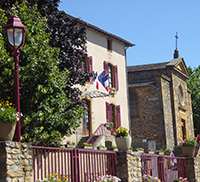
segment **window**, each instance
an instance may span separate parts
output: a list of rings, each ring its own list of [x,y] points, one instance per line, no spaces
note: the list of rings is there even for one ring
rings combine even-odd
[[[86,108],[84,116],[82,117],[83,135],[90,135],[90,130],[91,120],[91,116],[90,101],[88,100],[84,100],[86,104]]]
[[[116,88],[114,89],[119,90],[118,79],[118,68],[116,64],[115,66],[111,64],[106,62],[105,60],[104,62],[104,74],[107,75],[108,73],[109,79],[109,88]]]
[[[114,127],[115,128],[116,128],[116,124],[115,122],[116,118],[115,120],[116,116],[116,110],[115,105],[111,104],[110,105],[110,122],[112,122]]]
[[[120,109],[120,105],[117,105],[117,106],[113,104],[108,104],[110,103],[106,102],[106,121],[108,122],[112,122],[114,126],[114,128],[119,128],[117,127],[121,126],[121,122]]]
[[[185,120],[183,119],[181,119],[181,123],[182,131],[182,139],[184,140],[186,137],[186,131]]]
[[[110,64],[108,64],[108,68],[109,82],[109,88],[113,88],[114,86],[114,81],[113,70],[113,66]]]
[[[90,57],[86,57],[85,59],[81,64],[81,68],[78,70],[83,71],[92,72],[93,70],[93,63],[92,56],[88,56]]]
[[[112,51],[112,39],[108,38],[107,41],[107,47],[108,51]]]
[[[81,70],[84,71],[88,71],[88,57],[84,58],[86,59],[81,63]]]
[[[179,99],[179,100],[182,105],[183,99],[183,90],[181,86],[181,84],[178,89]]]
[[[136,93],[132,91],[129,91],[129,100],[130,114],[131,119],[134,118],[138,118],[139,117],[138,104],[138,98]]]

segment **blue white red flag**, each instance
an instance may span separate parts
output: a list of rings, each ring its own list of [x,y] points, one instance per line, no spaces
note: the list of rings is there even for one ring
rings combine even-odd
[[[103,70],[102,72],[98,77],[99,82],[104,86],[107,91],[109,90],[109,78],[108,73],[106,76],[104,71]]]
[[[97,91],[99,89],[98,78],[98,73],[96,72],[94,77],[93,78],[93,82],[96,86]]]
[[[109,90],[109,75],[108,74],[104,76],[104,82],[105,88],[108,92]]]

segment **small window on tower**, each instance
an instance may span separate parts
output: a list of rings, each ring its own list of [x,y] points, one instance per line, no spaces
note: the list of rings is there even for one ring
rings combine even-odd
[[[109,37],[107,40],[107,47],[108,51],[112,51],[112,41]]]

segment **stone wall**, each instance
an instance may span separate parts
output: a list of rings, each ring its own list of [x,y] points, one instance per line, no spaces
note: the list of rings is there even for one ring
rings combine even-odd
[[[176,136],[177,144],[183,139],[182,132],[181,118],[183,118],[186,122],[186,137],[189,138],[193,138],[194,136],[194,131],[192,114],[191,105],[191,97],[189,92],[188,94],[187,82],[186,84],[186,79],[175,72],[173,72],[172,77],[173,83],[173,87],[174,113],[175,116],[174,116],[176,127]],[[183,102],[181,103],[179,99],[179,87],[180,85],[183,90]]]
[[[186,158],[186,176],[189,182],[200,182],[200,157],[197,157],[193,158]]]
[[[26,143],[22,143],[5,141],[1,141],[0,144],[0,182],[30,182],[33,180],[32,177],[32,170],[33,172],[32,163],[32,152],[31,145]]]
[[[138,118],[132,118],[131,121],[132,144],[133,149],[144,147],[144,144],[142,141],[143,139],[150,140],[155,140],[156,142],[156,148],[159,149],[161,148],[160,137],[160,129],[159,114],[158,93],[157,89],[152,86],[146,86],[148,87],[144,87],[136,88],[134,89],[137,94],[138,92],[138,97],[139,101],[138,108],[140,112],[140,117]],[[148,146],[145,146],[146,150]]]
[[[171,98],[170,82],[169,81],[162,78],[161,85],[162,100],[163,108],[163,117],[164,121],[165,137],[166,148],[173,150],[173,149],[175,145],[173,123],[172,107]]]
[[[122,152],[117,152],[117,175],[121,180],[121,182],[142,182],[141,167],[141,159],[140,154],[136,153],[138,152],[127,151],[129,152],[124,151]]]

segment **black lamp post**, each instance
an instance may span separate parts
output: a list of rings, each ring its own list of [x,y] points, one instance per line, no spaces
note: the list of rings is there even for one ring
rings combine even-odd
[[[13,54],[15,66],[15,103],[17,112],[20,112],[20,105],[19,86],[19,75],[18,71],[19,65],[19,53],[20,55],[19,48],[20,50],[23,46],[25,41],[25,28],[20,19],[18,16],[14,15],[15,16],[10,17],[7,24],[6,24],[4,28],[6,32],[7,42],[9,46],[13,50]],[[18,122],[17,120],[17,126],[16,131],[17,141],[20,142],[21,142],[21,133],[20,118]]]

